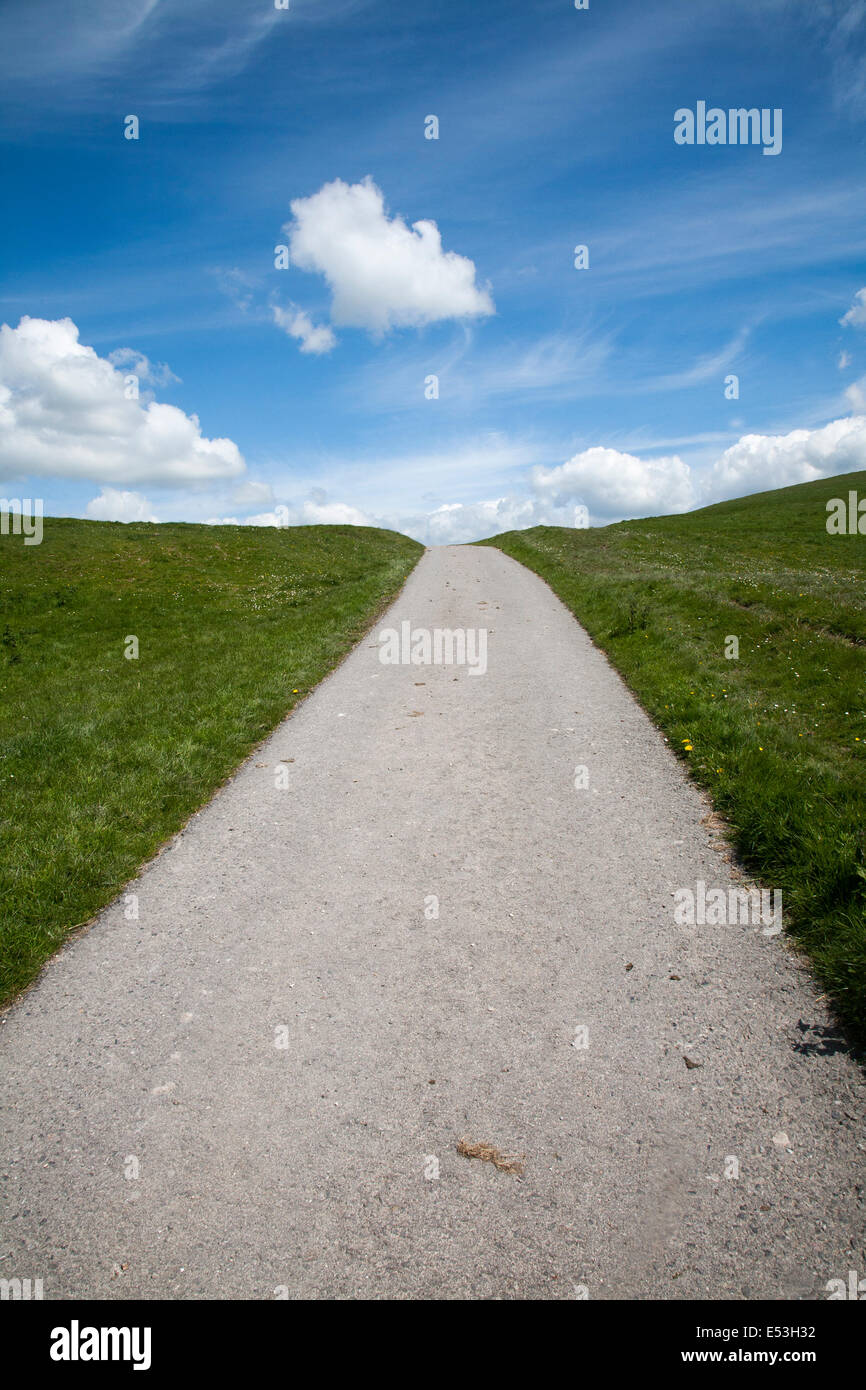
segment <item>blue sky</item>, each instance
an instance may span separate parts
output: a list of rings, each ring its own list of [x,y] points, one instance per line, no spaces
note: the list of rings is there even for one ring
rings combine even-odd
[[[594,0],[582,11],[570,0],[291,0],[287,11],[261,0],[6,0],[0,14],[0,143],[5,210],[0,237],[0,485],[6,495],[44,498],[45,513],[124,519],[355,521],[393,525],[431,543],[473,539],[513,525],[573,524],[580,505],[595,523],[674,510],[866,465],[866,279],[866,0]],[[673,113],[698,105],[782,109],[782,151],[768,157],[759,145],[677,145]],[[589,268],[574,269],[575,245],[589,247]],[[289,268],[275,268],[275,246],[290,246]],[[124,138],[127,115],[139,117],[139,139]],[[141,395],[129,400],[123,384],[134,371]],[[439,118],[439,139],[425,139],[427,116]],[[438,376],[439,399],[425,398],[425,380]],[[728,375],[739,377],[739,398],[725,398]]]

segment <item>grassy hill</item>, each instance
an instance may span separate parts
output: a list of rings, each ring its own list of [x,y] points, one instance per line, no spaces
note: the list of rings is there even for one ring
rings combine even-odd
[[[866,499],[866,472],[750,496],[683,515],[643,520],[583,531],[543,526],[487,540],[541,575],[604,650],[726,819],[743,862],[766,887],[781,888],[789,928],[812,962],[855,1044],[866,1043],[866,535],[828,535],[826,503],[853,490]],[[725,658],[728,637],[738,637],[739,657]]]
[[[69,932],[113,898],[133,873],[202,804],[254,746],[347,652],[402,584],[423,549],[403,535],[370,528],[320,526],[277,529],[229,526],[121,524],[45,518],[43,544],[25,547],[21,536],[0,536],[0,1000],[26,984]],[[138,659],[124,657],[130,636],[138,637]]]

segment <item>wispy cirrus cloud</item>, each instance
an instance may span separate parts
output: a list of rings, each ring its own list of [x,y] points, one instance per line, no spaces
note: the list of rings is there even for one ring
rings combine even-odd
[[[34,5],[31,0],[5,0],[0,12],[0,77],[3,103],[16,102],[18,120],[37,124],[45,109],[38,99],[41,88],[50,93],[51,106],[99,107],[106,93],[135,71],[136,89],[152,116],[167,105],[186,109],[213,86],[242,72],[276,28],[286,21],[287,13],[255,0],[185,0],[183,7],[160,0],[89,0],[85,3],[53,5],[49,23],[43,5]]]
[[[716,379],[739,358],[749,337],[750,327],[743,327],[718,350],[700,355],[692,365],[679,371],[653,377],[628,389],[637,391],[669,391],[685,389],[703,384]]]
[[[444,408],[466,411],[499,401],[563,401],[580,398],[595,391],[616,347],[612,335],[586,329],[578,332],[554,331],[537,338],[507,341],[497,346],[478,346],[472,327],[464,324],[445,345],[424,343],[410,353],[403,344],[362,368],[348,386],[346,394],[365,411],[415,411],[424,399],[425,383],[432,374],[438,379],[439,400]]]
[[[861,288],[855,294],[853,303],[840,320],[840,324],[844,326],[861,327],[866,326],[866,288]]]

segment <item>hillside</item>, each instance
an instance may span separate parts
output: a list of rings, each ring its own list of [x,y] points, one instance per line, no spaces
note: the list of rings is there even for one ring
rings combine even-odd
[[[400,586],[421,552],[419,544],[393,532],[347,526],[316,526],[285,529],[230,526],[124,524],[45,518],[43,544],[25,548],[19,535],[0,539],[0,1000],[27,983],[68,934],[114,897],[131,875],[212,793],[259,741],[349,650]],[[138,638],[138,657],[126,657],[130,637]]]
[[[866,612],[866,535],[828,535],[826,502],[854,491],[866,498],[866,473],[862,472],[746,497],[683,515],[647,519],[587,530],[539,527],[486,540],[543,576],[607,654],[727,821],[742,862],[768,887],[781,887],[789,930],[808,956],[855,1042],[866,1044]],[[738,638],[739,655],[726,658],[726,638]]]

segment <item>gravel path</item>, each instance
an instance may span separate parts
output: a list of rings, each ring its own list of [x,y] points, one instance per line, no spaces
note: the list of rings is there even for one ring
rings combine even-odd
[[[863,1076],[833,1037],[824,1005],[784,941],[753,925],[685,927],[674,922],[675,890],[733,883],[698,791],[598,650],[541,580],[493,548],[456,547],[428,551],[389,614],[133,883],[139,919],[126,920],[122,898],[58,955],[0,1026],[0,1277],[43,1278],[46,1298],[357,1298],[722,1298],[825,1298],[827,1280],[865,1274]],[[416,628],[488,629],[487,673],[459,665],[382,665],[377,633],[407,620]],[[457,1153],[462,1138],[523,1158],[522,1174]]]

